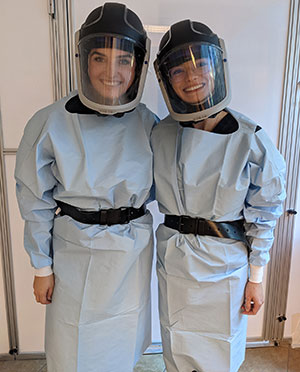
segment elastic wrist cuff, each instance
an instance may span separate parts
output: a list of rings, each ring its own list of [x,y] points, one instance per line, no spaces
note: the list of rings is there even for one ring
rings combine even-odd
[[[53,272],[51,266],[47,266],[42,268],[36,269],[35,268],[35,272],[34,275],[40,277],[45,277],[53,274]]]
[[[264,267],[265,266],[257,266],[250,264],[250,274],[249,281],[255,283],[261,283],[263,279]]]

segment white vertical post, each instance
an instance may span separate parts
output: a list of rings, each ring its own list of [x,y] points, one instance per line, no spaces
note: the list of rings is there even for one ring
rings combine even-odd
[[[291,0],[290,5],[290,13],[284,88],[282,105],[281,122],[279,142],[279,149],[285,158],[287,166],[287,198],[285,202],[284,209],[285,213],[280,219],[277,228],[274,245],[271,251],[271,259],[268,270],[268,282],[269,284],[266,296],[265,313],[263,335],[264,340],[273,340],[278,341],[283,338],[284,326],[286,318],[287,295],[288,291],[292,246],[293,242],[294,218],[300,169],[300,112],[299,108],[300,102],[300,0]]]

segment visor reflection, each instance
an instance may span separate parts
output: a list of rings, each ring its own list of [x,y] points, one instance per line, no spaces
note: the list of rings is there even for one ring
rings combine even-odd
[[[176,67],[171,68],[168,72],[168,75],[171,83],[175,82],[175,83],[183,80],[186,79],[189,74],[192,74],[201,75],[209,73],[212,69],[212,67],[209,60],[205,58],[201,58],[203,59],[191,59],[190,61],[186,62],[183,63]]]

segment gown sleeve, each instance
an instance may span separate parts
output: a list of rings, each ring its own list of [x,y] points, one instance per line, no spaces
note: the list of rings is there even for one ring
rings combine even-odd
[[[276,225],[276,221],[283,212],[283,203],[286,196],[285,189],[285,163],[283,158],[262,128],[255,133],[251,146],[248,166],[250,174],[250,183],[248,192],[246,198],[244,209],[245,226],[246,234],[250,247],[250,253],[249,260],[250,264],[257,266],[265,266],[269,260],[269,251],[273,243],[274,237],[274,229]]]
[[[29,122],[26,127],[17,153],[15,173],[17,198],[22,218],[25,220],[24,241],[24,246],[30,257],[31,263],[34,268],[39,269],[47,266],[51,266],[52,262],[52,231],[55,212],[57,208],[56,202],[53,198],[53,190],[57,182],[52,172],[51,166],[55,161],[50,137],[45,129],[45,120],[44,115],[37,113]]]
[[[148,200],[147,198],[146,204],[150,203],[156,199],[155,185],[154,181],[154,177],[153,178],[153,183],[150,190],[150,194]],[[155,128],[160,121],[159,117],[158,116],[154,114],[154,123],[152,127],[150,137],[152,138],[153,129]],[[153,149],[151,141],[150,140],[150,144],[152,152],[153,152]],[[154,169],[152,169],[152,174],[154,175]]]

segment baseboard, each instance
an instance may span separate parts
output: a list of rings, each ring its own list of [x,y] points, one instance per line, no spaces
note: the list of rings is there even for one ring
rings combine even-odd
[[[0,361],[20,360],[41,360],[46,358],[46,357],[44,352],[34,352],[32,353],[21,353],[16,355],[4,354],[0,354]]]
[[[37,352],[35,353],[21,353],[17,355],[4,354],[0,354],[0,361],[21,360],[34,360],[45,359],[45,353],[41,352]],[[275,341],[266,341],[259,338],[247,338],[246,348],[252,348],[271,347],[275,346]],[[154,343],[149,346],[144,353],[144,355],[158,354],[162,354],[162,343]],[[291,345],[291,338],[285,338],[279,344]]]

